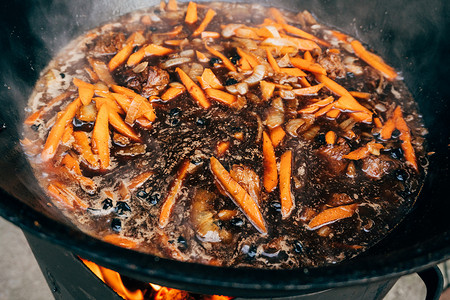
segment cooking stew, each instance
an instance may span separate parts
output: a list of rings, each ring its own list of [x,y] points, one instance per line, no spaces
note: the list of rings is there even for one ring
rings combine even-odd
[[[367,46],[338,30],[321,24],[307,11],[295,13],[253,4],[211,3],[179,3],[172,0],[165,4],[129,14],[115,21],[92,30],[70,43],[45,69],[29,102],[22,143],[38,178],[52,200],[47,204],[57,206],[83,231],[111,243],[143,252],[184,261],[224,266],[266,268],[293,268],[334,263],[353,257],[376,243],[399,223],[414,204],[425,175],[423,137],[426,133],[415,103],[398,73]]]

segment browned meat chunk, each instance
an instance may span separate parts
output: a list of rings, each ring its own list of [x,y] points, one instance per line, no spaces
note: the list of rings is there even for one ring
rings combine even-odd
[[[337,174],[342,173],[345,169],[347,165],[347,161],[341,157],[350,152],[350,147],[346,144],[340,144],[342,145],[332,146],[334,147],[324,146],[318,149],[318,155],[326,161],[328,165],[328,168],[332,173]]]
[[[348,195],[345,193],[334,193],[331,198],[327,203],[327,205],[332,206],[338,206],[350,204],[354,202],[352,198]]]
[[[92,52],[93,55],[96,56],[114,54],[120,50],[123,46],[125,42],[125,34],[121,33],[110,32],[105,34],[101,35],[97,38],[94,41]]]
[[[339,54],[328,51],[327,51],[318,57],[318,63],[323,66],[326,70],[328,74],[328,78],[329,77],[333,79],[337,77],[343,77],[347,74],[346,73],[345,67],[340,58]]]
[[[387,174],[396,167],[396,163],[388,157],[384,155],[376,156],[372,156],[372,155],[362,160],[362,171],[368,176],[373,179],[377,180]]]
[[[153,96],[154,95],[158,95],[160,91],[164,90],[170,81],[170,78],[168,72],[164,70],[154,66],[146,67],[142,72],[136,73],[131,69],[124,72],[124,80],[127,87],[136,91],[145,97]]]

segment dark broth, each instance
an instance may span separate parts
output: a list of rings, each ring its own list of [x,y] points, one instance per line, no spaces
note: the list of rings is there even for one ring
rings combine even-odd
[[[331,95],[338,97],[325,87],[316,94],[303,96],[293,95],[278,88],[269,100],[263,101],[259,82],[253,85],[230,106],[211,100],[211,108],[203,109],[187,91],[166,103],[159,99],[169,86],[150,85],[150,73],[160,77],[155,81],[162,83],[167,75],[170,82],[181,82],[174,68],[180,67],[193,77],[194,69],[210,68],[223,85],[234,85],[251,76],[251,72],[230,72],[217,57],[208,53],[204,45],[205,39],[239,67],[238,47],[265,60],[265,49],[252,47],[257,41],[237,37],[212,39],[190,36],[206,15],[207,8],[199,5],[197,24],[184,24],[186,4],[178,4],[178,10],[172,11],[152,8],[127,15],[114,22],[95,29],[74,41],[51,62],[38,82],[26,112],[31,114],[41,109],[40,117],[24,127],[24,146],[36,175],[44,188],[57,181],[80,198],[88,208],[69,207],[57,199],[51,203],[63,209],[80,229],[99,238],[115,235],[129,240],[137,251],[180,260],[225,266],[267,268],[293,268],[335,263],[354,256],[376,243],[398,224],[413,205],[421,186],[426,170],[420,165],[424,160],[423,136],[425,132],[415,104],[403,81],[386,79],[354,54],[349,44],[338,40],[327,26],[318,24],[306,13],[282,12],[287,22],[330,43],[332,51],[323,46],[310,52],[314,59],[327,69],[328,76],[349,90],[370,93],[369,99],[356,99],[385,124],[391,117],[396,106],[400,106],[410,130],[419,168],[418,172],[406,162],[399,131],[395,129],[390,139],[382,140],[375,124],[353,121],[351,113],[343,111],[335,118],[297,113],[302,109]],[[133,127],[143,142],[132,142],[121,136],[110,126],[111,165],[105,171],[93,168],[73,145],[73,137],[59,144],[56,155],[44,163],[40,154],[58,113],[77,97],[78,92],[71,79],[75,77],[94,84],[98,80],[85,69],[93,69],[88,57],[107,64],[133,33],[141,30],[146,44],[155,43],[174,50],[170,55],[145,57],[141,62],[141,71],[123,64],[110,73],[117,84],[151,99],[157,117],[149,130],[134,122]],[[282,128],[287,131],[282,143],[274,148],[277,161],[288,150],[292,151],[291,188],[295,207],[288,218],[282,219],[279,188],[270,193],[265,190],[262,182],[264,175],[261,129],[270,132],[266,119],[273,111],[274,102],[284,106]],[[222,193],[210,168],[210,159],[215,156],[227,170],[251,169],[260,188],[258,202],[268,231],[268,235],[261,234],[230,198]],[[241,23],[254,28],[271,14],[263,6],[246,4],[210,3],[204,5],[218,12],[205,30],[222,33],[222,24]],[[176,202],[167,225],[163,229],[158,222],[161,208],[184,161],[190,161],[190,170],[176,196]],[[313,230],[307,226],[323,210],[357,203],[356,211],[349,217],[336,220]],[[79,177],[64,169],[62,158],[71,154],[80,164],[82,176],[96,182],[92,191],[80,185]],[[266,62],[266,81],[285,85],[295,89],[302,88],[298,78],[274,73]],[[381,153],[371,153],[358,161],[341,157],[372,141],[382,144]],[[72,122],[74,131],[84,131],[91,137],[95,121],[83,121],[75,117]],[[139,174],[149,174],[148,178],[139,188],[127,188]],[[164,67],[164,62],[184,56],[190,60],[180,65]],[[332,131],[337,135],[335,145],[326,145],[325,133]],[[229,142],[229,147],[223,155],[216,153],[219,142]],[[199,62],[195,53],[189,50],[197,50],[207,55],[209,61]],[[161,35],[181,25],[183,30],[173,36]],[[319,84],[311,72],[305,71],[307,80],[313,85]],[[288,128],[298,118],[304,124],[294,131]],[[185,40],[180,46],[169,46],[165,40]],[[61,93],[68,93],[58,103],[48,104]],[[283,65],[283,54],[275,53],[275,57]],[[304,51],[287,54],[303,57]]]

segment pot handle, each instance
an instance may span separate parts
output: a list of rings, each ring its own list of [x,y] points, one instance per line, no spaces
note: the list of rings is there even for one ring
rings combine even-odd
[[[441,294],[443,290],[443,276],[440,270],[436,265],[432,267],[424,270],[417,273],[425,284],[427,292],[425,300],[439,300]]]

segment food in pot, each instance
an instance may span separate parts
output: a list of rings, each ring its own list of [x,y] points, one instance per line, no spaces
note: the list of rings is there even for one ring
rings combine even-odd
[[[423,137],[426,133],[412,97],[397,72],[359,41],[339,31],[321,24],[307,11],[295,13],[253,4],[211,3],[177,3],[172,0],[165,4],[129,14],[89,32],[70,43],[45,69],[29,102],[22,143],[39,180],[54,205],[61,209],[81,230],[110,243],[167,258],[222,266],[268,268],[299,268],[335,263],[355,256],[377,242],[398,224],[413,205],[425,175]]]

